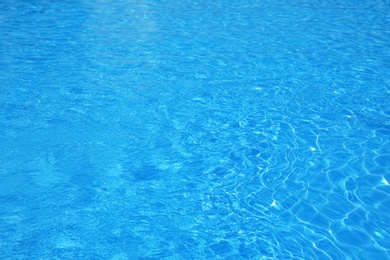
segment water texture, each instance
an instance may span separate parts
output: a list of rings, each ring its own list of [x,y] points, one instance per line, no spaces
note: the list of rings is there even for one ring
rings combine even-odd
[[[121,0],[14,1],[3,0],[0,6],[0,259],[390,259],[390,3],[386,0],[357,1],[351,0],[318,1],[314,0],[185,1]]]

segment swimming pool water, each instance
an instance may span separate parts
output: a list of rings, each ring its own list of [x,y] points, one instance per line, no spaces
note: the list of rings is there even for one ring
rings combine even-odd
[[[155,0],[82,1],[4,0],[0,7],[0,259],[390,259],[390,3],[386,0],[357,1],[347,0],[183,1]]]

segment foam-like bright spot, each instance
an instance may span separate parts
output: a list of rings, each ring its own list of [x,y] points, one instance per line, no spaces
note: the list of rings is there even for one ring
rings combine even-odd
[[[273,201],[270,206],[271,207],[275,207],[276,205],[276,200],[273,200]]]
[[[312,151],[316,151],[316,148],[312,147],[310,147],[311,152]]]
[[[385,237],[380,233],[376,231],[375,232],[374,231],[375,235],[381,239],[385,239]]]
[[[382,175],[382,179],[381,182],[388,186],[389,184],[389,183]]]

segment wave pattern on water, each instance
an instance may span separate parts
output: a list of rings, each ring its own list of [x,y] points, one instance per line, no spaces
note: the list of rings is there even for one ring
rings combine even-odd
[[[62,3],[7,1],[0,3],[0,144],[0,257],[6,259],[62,258],[113,259],[390,259],[390,184],[390,43],[390,5],[384,1],[333,0],[322,3],[315,1],[159,1],[66,1]]]

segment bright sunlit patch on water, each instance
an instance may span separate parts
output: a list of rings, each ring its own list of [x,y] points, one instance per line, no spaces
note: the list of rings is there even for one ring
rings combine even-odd
[[[389,183],[384,177],[383,175],[382,178],[381,182],[386,185],[389,185]]]
[[[379,233],[381,232],[375,231],[374,234],[381,239],[385,239],[386,238],[382,235],[384,234]]]

